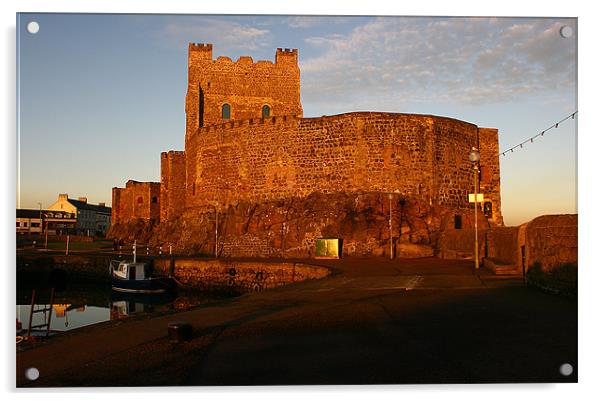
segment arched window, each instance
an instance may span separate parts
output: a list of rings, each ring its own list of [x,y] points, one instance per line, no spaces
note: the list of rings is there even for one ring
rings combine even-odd
[[[140,204],[144,203],[143,202],[143,198],[142,197],[138,197],[137,199],[137,203]]]
[[[158,201],[156,196],[153,196],[152,199],[152,203],[156,204],[157,202]]]
[[[271,111],[269,106],[268,105],[264,105],[262,108],[262,118],[265,118],[270,117],[270,111]]]
[[[231,117],[231,106],[228,104],[224,104],[222,107],[222,119],[225,120],[229,120]]]

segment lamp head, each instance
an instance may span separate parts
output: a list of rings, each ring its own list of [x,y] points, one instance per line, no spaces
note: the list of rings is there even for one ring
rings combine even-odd
[[[469,154],[469,159],[472,163],[476,163],[479,162],[480,158],[480,154],[479,150],[475,147],[474,146]]]

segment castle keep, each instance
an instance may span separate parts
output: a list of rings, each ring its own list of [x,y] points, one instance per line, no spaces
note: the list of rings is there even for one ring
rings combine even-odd
[[[451,118],[425,115],[373,112],[355,112],[315,118],[304,118],[300,98],[300,75],[297,49],[278,49],[274,61],[254,61],[249,57],[240,57],[236,62],[224,56],[213,59],[212,44],[189,44],[185,150],[161,153],[161,184],[129,181],[125,188],[113,188],[113,237],[147,240],[156,244],[170,243],[187,253],[211,253],[215,246],[215,227],[217,222],[219,251],[224,256],[307,256],[313,252],[316,237],[327,236],[342,238],[346,254],[382,254],[392,231],[398,257],[436,252],[439,233],[448,228],[466,228],[474,224],[473,204],[468,203],[468,194],[474,192],[473,169],[467,155],[473,146],[481,151],[478,185],[485,198],[479,217],[479,227],[502,226],[497,129],[485,128]]]

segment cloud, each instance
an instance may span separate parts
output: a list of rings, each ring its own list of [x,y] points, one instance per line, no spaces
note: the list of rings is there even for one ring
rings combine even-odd
[[[314,28],[322,25],[343,24],[354,20],[348,17],[341,17],[319,16],[292,16],[285,19],[284,22],[290,27],[296,29],[301,29]]]
[[[179,17],[167,21],[158,34],[159,39],[164,42],[169,46],[187,46],[189,42],[216,43],[220,43],[220,50],[229,52],[241,50],[254,50],[271,46],[272,42],[272,35],[270,30],[256,27],[256,25],[218,18],[194,17],[187,18],[183,17]]]
[[[338,98],[343,105],[347,99],[357,98],[360,106],[374,104],[374,100],[382,96],[390,97],[390,108],[394,106],[393,102],[408,99],[418,102],[486,103],[511,101],[526,96],[563,96],[567,93],[574,94],[576,39],[563,39],[559,34],[561,25],[572,25],[575,32],[574,20],[499,18],[405,18],[383,17],[373,19],[355,29],[348,35],[333,35],[311,36],[305,39],[305,44],[322,53],[318,57],[300,59],[304,97],[313,102],[323,97],[323,90],[331,91],[335,104]],[[397,93],[392,99],[390,92]],[[379,99],[379,104],[387,103]]]

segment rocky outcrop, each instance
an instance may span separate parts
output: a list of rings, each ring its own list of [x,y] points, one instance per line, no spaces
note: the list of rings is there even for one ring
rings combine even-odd
[[[446,207],[431,205],[423,200],[405,197],[400,194],[392,194],[392,200],[387,193],[340,193],[331,194],[314,193],[304,198],[294,198],[258,203],[239,203],[224,210],[217,209],[218,233],[218,253],[224,257],[307,257],[315,254],[315,239],[322,237],[343,238],[343,253],[347,255],[367,256],[371,255],[382,256],[390,253],[389,213],[392,218],[391,230],[394,243],[394,251],[397,257],[410,257],[431,256],[437,252],[440,234],[444,229],[454,225],[454,216],[462,216],[463,224],[470,224],[471,209],[456,210]],[[113,227],[110,234],[114,238],[131,242],[135,239],[155,246],[171,244],[176,253],[194,255],[213,255],[215,251],[215,231],[216,209],[188,208],[174,221],[154,225],[146,224],[142,221]]]
[[[126,223],[118,224],[112,224],[107,234],[107,238],[112,239],[126,243],[133,243],[135,239],[138,243],[143,244],[149,243],[155,233],[158,226],[155,221],[140,218],[131,220]]]

